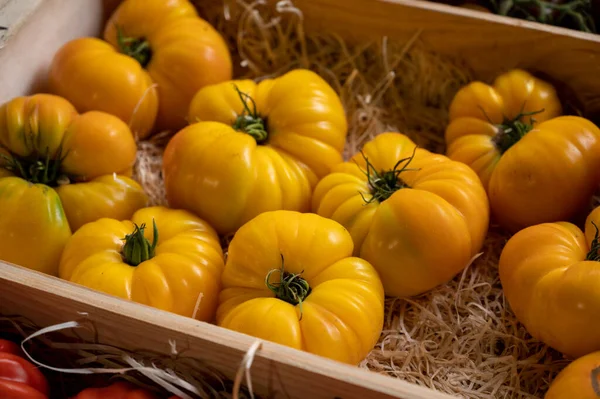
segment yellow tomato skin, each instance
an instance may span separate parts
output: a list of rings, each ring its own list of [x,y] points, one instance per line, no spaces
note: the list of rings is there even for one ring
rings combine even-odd
[[[67,244],[60,261],[59,276],[64,279],[112,295],[174,313],[204,321],[212,321],[216,310],[224,259],[219,239],[215,231],[204,221],[186,211],[159,207],[151,207],[138,210],[129,221],[104,218],[85,225],[74,234]],[[145,223],[145,236],[151,243],[153,239],[153,220],[158,227],[159,239],[154,257],[134,266],[127,265],[122,256],[123,238],[134,231],[134,223],[140,226]]]
[[[80,111],[99,110],[114,114],[130,125],[136,136],[141,139],[148,137],[153,131],[171,130],[176,131],[185,126],[188,107],[193,95],[202,87],[231,79],[232,71],[232,62],[226,42],[212,26],[198,16],[192,3],[187,0],[124,0],[106,23],[103,40],[89,38],[77,39],[66,44],[56,55],[51,68],[50,80],[55,92],[71,100]],[[118,39],[118,28],[124,37],[146,42],[149,47],[149,58],[139,62],[122,49]]]
[[[555,91],[552,86],[522,70],[516,69],[499,76],[491,86],[478,81],[473,82],[459,90],[452,101],[449,111],[449,124],[446,129],[445,136],[447,147],[446,155],[450,158],[467,164],[479,175],[486,190],[496,165],[502,157],[501,152],[494,142],[494,138],[498,135],[499,131],[498,125],[503,123],[507,119],[514,119],[521,113],[544,111],[533,116],[538,123],[559,116],[563,110]],[[521,121],[530,121],[525,116]]]
[[[134,212],[148,205],[148,198],[140,184],[124,175],[102,175],[87,182],[57,186],[56,191],[59,196],[72,231],[76,231],[85,224],[98,219],[98,214],[105,218],[112,218],[120,220],[129,218]]]
[[[341,162],[347,127],[344,110],[338,97],[329,85],[314,73],[304,70],[295,70],[277,79],[263,81],[257,85],[250,81],[229,82],[204,88],[195,97],[190,108],[190,121],[196,122],[177,133],[167,145],[163,164],[167,197],[171,206],[190,210],[209,222],[221,234],[232,233],[242,225],[262,212],[282,209],[304,212],[310,210],[311,191],[319,179],[334,165]],[[268,139],[265,145],[258,145],[255,139],[248,134],[235,130],[232,126],[236,118],[242,114],[243,104],[233,84],[254,99],[258,113],[267,120]]]
[[[509,230],[514,231],[540,223],[567,220],[588,204],[598,184],[600,175],[600,130],[591,122],[583,118],[571,116],[563,116],[541,123],[505,153],[496,168],[491,179],[488,192],[492,209],[500,223]]]
[[[70,176],[75,176],[77,180],[86,181],[105,175],[128,170],[132,168],[136,158],[137,146],[131,131],[124,122],[112,115],[103,112],[91,111],[76,117],[65,132],[62,145],[66,152],[62,163],[63,171]]]
[[[600,352],[594,352],[575,360],[562,370],[552,382],[549,389],[543,399],[569,399],[573,398],[582,399],[597,399],[600,395]]]
[[[58,263],[64,246],[71,235],[71,230],[59,197],[53,189],[47,186],[38,184],[33,185],[20,178],[14,177],[0,177],[0,251],[0,259],[25,267],[51,275],[57,275],[58,269]]]
[[[159,30],[163,24],[169,21],[178,19],[198,16],[195,8],[192,3],[187,0],[127,0],[121,2],[112,14],[106,24],[103,36],[116,44],[117,30],[117,26],[122,29],[126,28],[129,35],[136,37],[145,37],[150,32]]]
[[[55,275],[58,269],[58,259],[68,237],[83,224],[104,217],[116,216],[127,218],[136,210],[146,205],[147,197],[140,185],[127,177],[117,175],[118,171],[130,169],[135,162],[136,146],[130,130],[122,121],[111,115],[94,111],[79,115],[69,102],[56,95],[38,94],[27,97],[18,97],[0,106],[0,146],[4,157],[18,160],[24,170],[28,170],[27,162],[36,159],[43,163],[48,158],[53,165],[60,157],[59,175],[65,175],[64,181],[43,181],[53,186],[29,183],[17,166],[8,171],[9,161],[3,160],[0,164],[0,186],[6,187],[0,197],[0,223],[5,245],[0,247],[0,259]]]
[[[349,364],[358,364],[372,349],[377,342],[383,326],[384,304],[383,287],[375,269],[366,261],[352,256],[353,246],[352,239],[346,230],[337,223],[314,214],[304,214],[292,211],[279,210],[263,213],[240,228],[229,246],[227,261],[222,278],[223,290],[220,295],[220,303],[217,313],[217,322],[220,326]],[[279,299],[264,283],[270,270],[282,268],[282,258],[285,271],[291,273],[300,273],[312,289],[300,307]],[[270,284],[279,282],[279,272],[274,272],[269,279]]]
[[[446,130],[447,154],[451,159],[467,164],[478,174],[487,191],[493,216],[502,227],[511,232],[540,223],[568,220],[589,200],[599,180],[600,156],[600,130],[592,123],[583,118],[571,116],[559,116],[562,111],[560,103],[552,86],[520,70],[515,70],[499,77],[492,87],[477,81],[461,89],[454,98],[450,108],[450,123]],[[501,143],[507,136],[502,125],[506,123],[505,119],[513,119],[522,112],[532,112],[542,109],[542,113],[533,115],[534,121],[532,129],[508,147]],[[522,122],[529,123],[529,117],[521,117]]]
[[[596,316],[600,310],[600,296],[597,288],[600,283],[600,262],[596,261],[586,260],[595,232],[592,220],[600,227],[600,212],[597,208],[588,218],[584,234],[577,226],[567,222],[544,223],[526,228],[511,237],[502,252],[499,264],[499,274],[505,295],[518,320],[524,325],[532,336],[561,352],[573,357],[579,357],[600,350],[600,321]]]
[[[355,154],[350,161],[334,167],[332,173],[323,178],[315,188],[312,205],[313,212],[341,223],[352,235],[355,246],[354,254],[370,262],[379,271],[387,296],[411,296],[420,294],[448,281],[467,266],[471,259],[481,248],[488,229],[489,217],[489,206],[485,192],[476,174],[463,164],[419,148],[408,166],[409,170],[402,171],[399,177],[408,187],[400,188],[382,202],[374,199],[366,173],[367,167],[364,157],[359,153]],[[392,170],[398,161],[411,156],[417,145],[401,133],[384,133],[377,136],[363,147],[362,151],[377,172]]]
[[[115,48],[100,39],[92,38],[79,38],[65,44],[54,56],[50,69],[49,84],[52,92],[69,100],[81,112],[99,110],[116,116],[129,125],[136,138],[143,139],[149,136],[154,125],[158,110],[158,94],[150,76],[136,60],[118,52]]]

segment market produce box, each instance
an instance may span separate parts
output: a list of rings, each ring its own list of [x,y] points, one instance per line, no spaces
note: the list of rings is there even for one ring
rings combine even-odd
[[[159,395],[187,397],[388,398],[537,398],[598,397],[600,390],[598,275],[600,213],[595,196],[600,180],[600,36],[433,2],[404,0],[189,1],[141,0],[6,0],[0,4],[0,66],[0,323],[0,332],[20,341],[38,367],[63,375],[126,376],[141,370]]]

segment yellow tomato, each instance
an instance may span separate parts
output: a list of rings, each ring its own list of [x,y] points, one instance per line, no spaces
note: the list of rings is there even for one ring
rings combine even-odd
[[[210,24],[198,17],[194,7],[188,0],[124,0],[115,11],[107,23],[104,34],[104,41],[93,38],[78,38],[64,45],[55,55],[50,72],[50,84],[54,92],[67,98],[81,111],[100,110],[117,116],[130,125],[135,135],[141,139],[146,138],[154,127],[158,130],[176,130],[184,126],[188,108],[193,95],[202,87],[230,79],[232,71],[231,59],[226,43],[220,35]]]
[[[446,130],[447,154],[451,159],[465,163],[478,173],[488,193],[492,213],[499,224],[511,232],[539,223],[567,220],[588,202],[599,181],[600,159],[600,130],[592,123],[583,118],[571,116],[560,116],[561,106],[553,87],[521,70],[515,70],[499,77],[492,87],[479,82],[472,83],[459,91],[450,106],[450,123]]]
[[[262,212],[282,209],[298,211],[309,211],[311,190],[319,179],[341,160],[347,132],[345,113],[340,100],[331,87],[315,73],[307,70],[295,70],[277,79],[265,80],[258,84],[251,81],[235,81],[207,87],[199,91],[192,102],[189,119],[194,123],[177,133],[167,146],[164,157],[164,172],[167,197],[171,206],[190,210],[209,222],[221,234],[231,233],[248,221]]]
[[[578,359],[571,363],[564,369],[559,374],[552,383],[543,399],[596,399],[600,397],[600,352],[595,352]]]
[[[419,148],[407,136],[397,133],[385,133],[377,136],[365,145],[361,152],[354,155],[350,161],[334,167],[332,173],[321,180],[315,189],[313,197],[313,211],[338,222],[348,229],[354,240],[355,254],[371,263],[381,275],[387,296],[410,296],[422,293],[450,280],[465,267],[482,246],[488,228],[489,210],[486,194],[476,174],[463,164]]]
[[[104,217],[129,218],[133,212],[146,204],[147,198],[139,184],[125,176],[116,175],[121,171],[131,168],[135,162],[136,146],[130,130],[122,121],[111,115],[95,111],[79,115],[68,101],[60,97],[44,94],[28,97],[18,97],[4,104],[0,108],[0,178],[0,259],[50,274],[57,274],[60,254],[71,233],[85,223]]]
[[[600,226],[600,208],[596,208],[588,217],[585,228],[585,234],[576,226],[567,222],[545,223],[529,227],[515,234],[508,242],[502,252],[499,264],[500,278],[506,298],[518,319],[533,337],[570,356],[578,357],[600,350],[600,320],[597,316],[600,311],[600,257],[597,231],[595,226]]]
[[[227,261],[222,279],[223,289],[217,314],[217,321],[220,326],[346,363],[357,364],[369,353],[377,342],[382,330],[384,310],[384,294],[380,279],[372,266],[364,260],[352,257],[353,245],[351,237],[343,227],[334,221],[316,215],[280,210],[261,214],[240,228],[229,245]]]
[[[60,277],[102,292],[185,316],[209,322],[214,318],[220,287],[220,279],[223,268],[223,254],[217,234],[207,223],[186,211],[159,207],[139,209],[128,222],[114,219],[102,219],[85,225],[73,235],[66,246],[60,262]]]

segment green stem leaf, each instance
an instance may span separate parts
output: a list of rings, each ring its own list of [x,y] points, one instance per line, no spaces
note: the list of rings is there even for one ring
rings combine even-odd
[[[535,122],[534,115],[544,112],[544,108],[540,110],[526,113],[522,112],[511,120],[506,119],[502,124],[496,126],[499,131],[493,139],[493,141],[496,147],[501,154],[505,153],[510,148],[524,137],[528,133],[533,129]],[[531,117],[528,123],[523,121],[524,117]]]
[[[420,170],[414,169],[408,167],[415,157],[417,147],[416,145],[410,157],[403,158],[397,161],[393,169],[388,171],[377,171],[365,154],[361,150],[361,154],[366,162],[366,170],[360,169],[366,175],[371,193],[371,198],[367,199],[361,192],[360,194],[363,200],[367,204],[376,201],[381,203],[389,198],[392,194],[401,189],[411,187],[403,181],[400,176],[403,172]]]
[[[59,181],[63,181],[65,176],[61,174],[61,166],[68,152],[63,155],[62,144],[57,150],[55,154],[51,154],[50,149],[46,148],[45,152],[34,154],[28,157],[20,157],[3,148],[7,154],[0,154],[0,159],[4,162],[0,162],[0,166],[21,178],[33,184],[43,184],[51,187],[55,187],[59,185]]]
[[[125,242],[122,248],[122,255],[126,263],[132,266],[136,266],[154,257],[155,255],[155,250],[159,239],[158,230],[155,222],[153,219],[153,242],[151,243],[145,237],[144,232],[146,227],[144,223],[141,226],[135,225],[134,231],[123,239]]]
[[[268,138],[268,132],[267,132],[264,119],[258,114],[256,104],[253,98],[246,93],[241,92],[237,85],[233,85],[243,104],[244,109],[243,109],[242,114],[237,117],[233,125],[234,129],[248,134],[254,138],[258,144],[262,144],[266,142]],[[252,110],[248,103],[249,101],[252,105]]]
[[[117,43],[120,52],[133,58],[140,63],[140,65],[144,68],[148,65],[152,57],[152,50],[148,41],[143,38],[136,38],[126,37],[121,28],[117,25],[116,29],[117,33]]]
[[[599,238],[600,233],[598,227],[594,221],[591,221],[591,223],[595,229],[595,235],[593,240],[590,246],[591,247],[586,257],[586,260],[591,261],[600,261],[600,236]]]
[[[281,269],[273,269],[269,271],[265,279],[266,286],[274,293],[277,298],[295,306],[298,305],[300,310],[300,319],[302,319],[302,303],[310,293],[311,289],[307,281],[301,277],[302,272],[298,274],[295,274],[285,271],[283,254],[281,257]],[[271,283],[270,279],[274,272],[280,273],[280,281],[276,283]]]

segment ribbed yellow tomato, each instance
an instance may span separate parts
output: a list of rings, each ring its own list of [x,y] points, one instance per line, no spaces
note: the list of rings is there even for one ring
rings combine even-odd
[[[212,321],[216,310],[224,259],[219,239],[215,231],[205,222],[186,211],[159,207],[139,209],[128,222],[105,218],[85,225],[73,235],[66,246],[60,262],[60,277],[73,282],[116,296],[203,321]]]
[[[129,218],[133,212],[146,204],[147,198],[139,184],[127,177],[116,174],[131,169],[135,161],[136,145],[130,130],[122,121],[111,115],[94,111],[79,115],[71,104],[63,98],[51,95],[40,94],[28,97],[18,97],[0,106],[0,170],[0,245],[0,259],[51,274],[57,273],[60,254],[71,233],[85,223],[104,217]]]
[[[595,352],[578,359],[571,363],[559,373],[557,377],[553,380],[549,389],[543,399],[598,399],[600,396],[600,352]]]
[[[339,98],[330,86],[316,74],[307,70],[295,70],[277,79],[261,81],[258,85],[251,81],[234,81],[206,87],[198,92],[190,107],[190,121],[196,122],[176,134],[167,146],[164,157],[164,173],[167,196],[170,206],[191,210],[210,223],[221,234],[232,233],[243,224],[262,212],[283,209],[301,211],[309,211],[311,191],[318,179],[329,172],[330,168],[341,161],[347,130],[345,113]]]
[[[107,23],[104,34],[105,41],[92,38],[75,39],[64,46],[55,54],[50,73],[50,83],[54,92],[67,98],[81,111],[94,110],[106,111],[117,116],[130,125],[138,138],[148,137],[154,125],[157,130],[177,130],[184,126],[189,104],[196,91],[206,85],[231,79],[232,67],[230,55],[226,43],[217,31],[207,22],[199,18],[192,4],[187,0],[125,0],[117,8]]]
[[[365,145],[361,152],[354,155],[350,161],[334,167],[332,173],[321,180],[315,189],[313,197],[313,212],[337,221],[348,229],[354,240],[355,253],[372,264],[380,274],[387,296],[410,296],[420,294],[448,281],[465,267],[482,246],[488,228],[489,208],[485,192],[476,174],[463,164],[419,148],[407,136],[397,133],[385,133],[377,136]]]
[[[521,70],[514,70],[497,78],[493,87],[477,81],[461,89],[456,95],[450,107],[450,123],[446,129],[447,154],[451,159],[465,163],[478,173],[488,193],[492,212],[498,224],[513,232],[531,225],[568,219],[589,200],[599,181],[600,159],[600,130],[590,122],[582,118],[569,116],[560,117],[561,106],[553,87]]]
[[[502,252],[499,264],[500,278],[506,298],[518,319],[533,337],[570,356],[578,357],[600,350],[600,320],[597,316],[600,312],[600,247],[596,226],[600,228],[600,206],[588,216],[585,228],[585,234],[575,225],[566,222],[546,223],[530,227],[520,231],[509,240]]]
[[[349,233],[336,222],[316,215],[280,210],[261,214],[239,229],[229,247],[227,260],[222,279],[223,287],[216,319],[220,326],[343,362],[357,364],[369,353],[378,340],[383,326],[384,296],[382,285],[376,271],[368,262],[352,256],[353,244]]]

